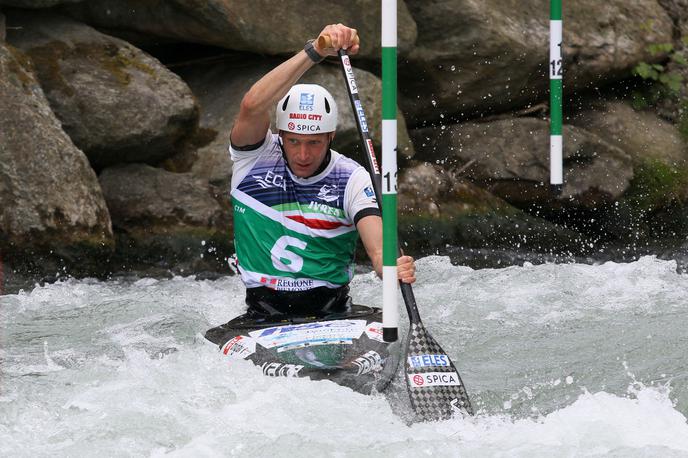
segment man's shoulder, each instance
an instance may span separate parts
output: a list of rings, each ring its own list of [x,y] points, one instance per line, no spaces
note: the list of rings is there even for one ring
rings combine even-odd
[[[353,159],[346,156],[332,149],[333,156],[333,160],[337,163],[334,165],[340,170],[345,170],[353,172],[355,170],[362,167],[358,162]]]
[[[231,158],[235,161],[255,158],[259,155],[268,155],[277,153],[279,149],[278,135],[268,131],[264,140],[256,145],[252,145],[249,147],[240,147],[230,144],[230,149]]]

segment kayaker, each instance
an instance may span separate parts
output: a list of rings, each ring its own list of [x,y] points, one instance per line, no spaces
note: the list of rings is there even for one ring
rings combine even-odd
[[[355,161],[331,149],[337,124],[338,113],[336,101],[324,87],[310,84],[296,84],[304,73],[330,55],[335,56],[341,47],[353,56],[360,48],[355,42],[356,30],[340,24],[325,26],[320,35],[330,35],[333,47],[321,50],[315,40],[308,40],[304,49],[263,76],[244,96],[230,135],[230,152],[233,163],[231,191],[234,214],[234,234],[238,268],[245,286],[249,315],[316,315],[345,311],[349,302],[349,285],[354,273],[354,250],[359,235],[378,277],[382,275],[382,221],[368,172]],[[411,256],[400,256],[397,261],[399,280],[408,283],[415,282],[415,264]],[[270,131],[270,112],[276,109],[276,134]]]

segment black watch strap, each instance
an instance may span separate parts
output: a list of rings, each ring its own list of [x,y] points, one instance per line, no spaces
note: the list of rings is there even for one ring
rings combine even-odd
[[[322,62],[325,58],[325,57],[320,55],[315,49],[313,44],[314,40],[312,39],[307,41],[304,47],[304,50],[308,56],[314,63],[318,63]]]

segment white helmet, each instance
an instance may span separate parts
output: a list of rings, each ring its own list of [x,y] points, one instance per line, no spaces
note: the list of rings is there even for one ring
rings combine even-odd
[[[297,84],[292,87],[284,98],[279,101],[276,108],[276,125],[278,130],[304,134],[315,134],[331,132],[335,131],[337,123],[338,113],[336,102],[330,93],[321,86],[313,84]]]

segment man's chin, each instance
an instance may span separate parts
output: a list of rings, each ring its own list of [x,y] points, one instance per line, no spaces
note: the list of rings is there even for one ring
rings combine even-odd
[[[298,168],[298,167],[294,170],[293,170],[295,175],[300,178],[306,178],[312,175],[313,174],[311,170],[310,169]]]

